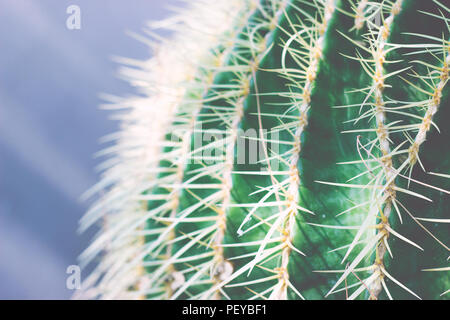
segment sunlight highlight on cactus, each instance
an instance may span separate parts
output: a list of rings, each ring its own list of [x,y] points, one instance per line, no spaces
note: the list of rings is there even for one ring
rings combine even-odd
[[[101,195],[81,221],[82,231],[98,223],[101,227],[99,234],[80,257],[84,265],[94,263],[96,267],[84,284],[80,298],[126,299],[448,299],[450,284],[448,260],[450,190],[449,108],[450,28],[449,8],[435,0],[358,1],[354,0],[195,0],[167,20],[150,24],[146,36],[135,36],[152,47],[153,57],[147,61],[119,59],[124,65],[122,75],[142,93],[134,98],[107,97],[110,102],[104,107],[117,111],[122,130],[104,139],[114,144],[99,154],[108,158],[102,166],[104,177],[86,196]],[[175,31],[171,39],[159,39],[154,33],[155,27]]]

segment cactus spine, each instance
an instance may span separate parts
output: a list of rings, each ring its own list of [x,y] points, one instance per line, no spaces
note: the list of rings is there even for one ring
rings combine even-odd
[[[448,145],[449,90],[447,85],[450,65],[449,8],[435,0],[358,1],[354,0],[236,0],[218,1],[198,0],[172,18],[152,26],[176,30],[172,39],[152,42],[153,58],[144,62],[124,59],[123,75],[142,90],[143,96],[125,99],[111,97],[110,108],[121,109],[122,130],[111,137],[116,144],[102,153],[113,157],[105,162],[104,178],[90,193],[107,190],[82,220],[82,230],[99,221],[104,221],[101,232],[81,258],[86,265],[102,253],[100,262],[84,284],[83,297],[95,298],[202,299],[372,299],[447,298],[450,281],[448,270],[448,225],[450,152]]]

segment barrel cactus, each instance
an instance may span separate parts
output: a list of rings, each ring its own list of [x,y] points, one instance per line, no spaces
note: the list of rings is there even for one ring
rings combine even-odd
[[[432,0],[196,0],[169,19],[148,25],[148,38],[140,37],[154,50],[149,61],[123,60],[122,75],[138,88],[140,94],[130,98],[110,97],[107,107],[116,111],[122,130],[105,139],[114,143],[100,154],[107,156],[103,179],[89,193],[101,195],[80,223],[82,231],[97,223],[102,230],[80,257],[83,265],[95,263],[94,271],[84,281],[82,296],[86,298],[127,299],[447,299],[450,290],[449,259],[450,128],[445,123],[450,117],[448,76],[450,60],[449,8],[445,3]],[[174,31],[169,40],[154,36],[154,28],[164,28]]]

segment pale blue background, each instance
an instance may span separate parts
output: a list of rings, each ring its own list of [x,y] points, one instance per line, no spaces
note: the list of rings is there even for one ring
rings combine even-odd
[[[92,235],[92,231],[81,238],[77,233],[78,221],[89,204],[80,202],[79,197],[88,188],[94,184],[98,177],[94,169],[100,160],[92,157],[101,147],[98,142],[99,138],[114,131],[117,124],[108,119],[108,112],[99,110],[98,105],[102,102],[98,93],[110,93],[124,96],[136,93],[126,83],[118,79],[116,71],[119,67],[110,59],[114,55],[144,59],[150,56],[148,48],[127,35],[126,30],[140,32],[146,21],[164,17],[169,14],[168,5],[181,5],[175,0],[0,0],[0,299],[68,299],[72,294],[65,286],[67,265],[77,264],[77,257]],[[66,28],[66,8],[73,3],[81,8],[82,30],[71,31]]]

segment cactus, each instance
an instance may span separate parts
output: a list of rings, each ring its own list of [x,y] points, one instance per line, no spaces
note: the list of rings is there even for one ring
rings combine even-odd
[[[196,0],[171,18],[148,26],[149,35],[156,27],[173,30],[174,34],[169,40],[140,38],[153,48],[153,57],[147,61],[124,60],[123,76],[139,89],[141,95],[131,98],[110,97],[109,109],[118,110],[122,130],[106,139],[114,144],[103,152],[109,158],[102,166],[104,177],[87,195],[102,194],[81,221],[81,230],[100,223],[101,231],[80,258],[84,265],[96,263],[95,269],[84,282],[83,297],[114,299],[447,299],[450,282],[448,263],[450,170],[449,127],[444,123],[450,117],[448,80],[450,60],[449,7],[435,0],[402,0],[380,1],[354,0]]]

